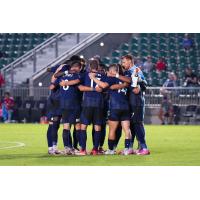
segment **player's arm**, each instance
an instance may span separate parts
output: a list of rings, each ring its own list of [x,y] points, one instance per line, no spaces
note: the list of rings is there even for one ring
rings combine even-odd
[[[119,75],[118,79],[119,79],[124,82],[129,83],[131,83],[131,77],[130,77]],[[117,74],[116,77],[118,76]]]
[[[108,87],[110,85],[107,83],[99,80],[95,77],[95,73],[90,73],[89,75],[90,79],[94,81],[98,86],[104,89]]]
[[[132,80],[131,77],[119,75],[118,73],[114,74],[108,72],[107,75],[111,77],[115,77],[122,81],[127,83],[131,83]]]
[[[125,88],[129,86],[129,84],[125,82],[121,84],[115,84],[111,86],[110,87],[111,90],[116,90]]]
[[[74,80],[66,81],[62,80],[59,84],[61,85],[59,86],[67,86],[76,85],[80,83],[80,79],[76,79]]]
[[[57,78],[61,77],[65,75],[65,72],[60,72],[62,71],[56,73],[55,72],[54,77]]]
[[[100,92],[104,91],[101,89],[103,88],[97,87],[94,88],[82,85],[79,85],[78,87],[80,91],[85,92],[92,92],[93,91]]]

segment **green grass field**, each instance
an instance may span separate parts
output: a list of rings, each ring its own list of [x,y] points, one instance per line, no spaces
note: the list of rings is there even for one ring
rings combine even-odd
[[[147,141],[149,148],[151,151],[151,155],[147,156],[135,156],[137,155],[124,156],[120,155],[108,156],[103,155],[99,156],[87,156],[83,157],[73,156],[50,156],[47,154],[46,133],[47,125],[29,124],[0,124],[0,165],[3,166],[56,166],[66,165],[91,166],[164,166],[200,166],[200,126],[146,126],[147,137]],[[11,149],[1,149],[14,144],[7,143],[9,142],[20,142],[25,143],[25,146]],[[89,126],[88,133],[88,149],[91,149],[91,130]],[[59,147],[62,148],[62,141],[61,134],[62,128],[60,128],[59,137]],[[123,139],[121,139],[118,149],[123,149]],[[107,149],[107,140],[104,145]]]

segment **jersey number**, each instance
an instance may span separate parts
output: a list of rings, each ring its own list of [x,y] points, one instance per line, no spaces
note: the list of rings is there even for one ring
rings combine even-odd
[[[123,89],[118,89],[118,93],[123,92],[121,93],[125,93],[126,96],[127,90],[126,88],[121,88]],[[119,82],[119,84],[122,84],[122,82]]]
[[[94,82],[92,78],[91,80],[91,88],[93,88],[94,86]],[[99,86],[96,84],[96,85],[95,88]],[[99,80],[100,80],[100,78],[96,78]]]
[[[65,90],[65,91],[69,89],[69,86],[63,86],[63,90]],[[63,81],[69,81],[67,79]]]

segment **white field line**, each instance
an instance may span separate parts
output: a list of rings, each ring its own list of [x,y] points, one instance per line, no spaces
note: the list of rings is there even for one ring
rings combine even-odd
[[[0,147],[0,150],[5,149],[9,149],[21,147],[25,146],[25,144],[21,142],[0,142],[0,144],[8,144],[12,145],[10,147],[9,145],[4,147]]]

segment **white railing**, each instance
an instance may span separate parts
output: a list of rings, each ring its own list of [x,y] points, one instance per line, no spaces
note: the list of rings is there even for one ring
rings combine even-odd
[[[164,91],[164,88],[160,87],[148,87],[145,93],[145,100],[146,106],[154,107],[158,107],[162,103],[164,96],[167,96],[168,100],[170,100],[172,104],[177,104],[175,105],[183,106],[191,104],[196,105],[200,105],[200,87],[193,87],[189,88],[185,87],[167,88],[166,87]],[[30,96],[34,96],[34,100],[38,100],[42,97],[47,97],[49,94],[49,88],[47,87],[34,87],[30,89],[29,87],[13,87],[9,92],[15,97],[20,96],[22,100],[23,100]],[[0,91],[0,96],[6,91],[5,89],[1,88]]]

